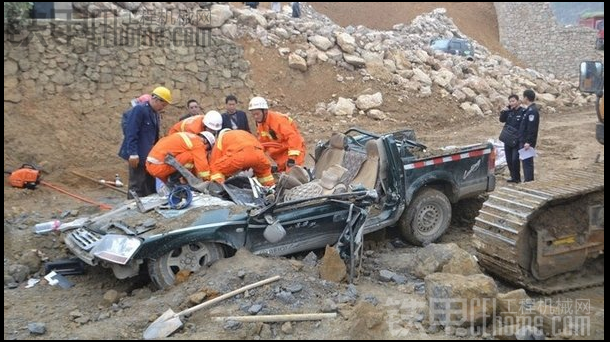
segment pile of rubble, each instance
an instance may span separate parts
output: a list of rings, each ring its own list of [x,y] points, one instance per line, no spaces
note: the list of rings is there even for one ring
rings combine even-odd
[[[441,96],[451,96],[465,112],[471,115],[489,115],[506,104],[507,95],[520,94],[529,87],[537,92],[537,101],[547,113],[553,113],[557,107],[582,105],[594,101],[594,96],[585,97],[578,91],[575,82],[557,79],[552,75],[545,75],[534,70],[517,66],[507,59],[491,53],[488,49],[474,41],[474,61],[432,50],[429,46],[431,40],[437,38],[467,38],[446,14],[446,10],[441,8],[415,18],[411,24],[398,24],[390,31],[371,30],[363,26],[351,27],[341,27],[303,3],[303,18],[291,18],[289,5],[279,13],[263,9],[242,9],[219,3],[179,3],[175,4],[143,3],[74,3],[74,8],[86,15],[98,13],[100,7],[105,7],[118,16],[130,16],[136,21],[151,11],[165,10],[175,14],[177,22],[183,18],[180,12],[208,10],[212,18],[208,21],[193,21],[192,25],[208,28],[231,39],[236,39],[246,36],[259,40],[263,45],[277,47],[280,54],[285,56],[290,67],[304,72],[318,63],[328,63],[353,71],[359,71],[364,80],[375,79],[412,95],[423,97],[429,96],[434,92],[440,92]],[[335,102],[318,105],[317,111],[325,110],[339,116],[357,114],[356,108],[377,120],[385,117],[376,107],[361,108],[354,99],[340,99]],[[351,80],[338,75],[337,82],[348,82]],[[291,50],[288,45],[297,46]]]

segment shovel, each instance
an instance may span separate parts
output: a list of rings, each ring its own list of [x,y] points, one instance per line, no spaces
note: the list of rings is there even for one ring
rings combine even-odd
[[[144,339],[164,338],[171,334],[183,325],[183,323],[180,318],[181,317],[203,308],[211,306],[225,299],[229,298],[253,288],[257,287],[279,280],[280,276],[278,275],[238,289],[213,299],[177,313],[170,309],[165,312],[150,325],[145,331],[143,335]]]

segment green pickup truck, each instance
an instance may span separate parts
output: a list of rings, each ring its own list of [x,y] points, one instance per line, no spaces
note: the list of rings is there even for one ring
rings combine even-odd
[[[162,205],[151,211],[130,201],[112,211],[96,217],[81,218],[60,228],[65,234],[66,244],[73,253],[89,265],[110,267],[118,279],[136,276],[144,267],[158,289],[173,285],[177,273],[183,270],[194,272],[220,258],[227,257],[240,248],[245,248],[256,254],[284,255],[336,245],[344,257],[353,257],[364,234],[397,224],[406,240],[417,245],[427,244],[439,238],[449,226],[453,202],[494,189],[494,149],[491,143],[451,148],[438,153],[430,153],[425,146],[415,141],[412,129],[378,135],[358,129],[351,129],[344,133],[336,133],[328,141],[318,144],[315,154],[316,163],[312,173],[298,167],[281,175],[275,188],[262,187],[253,179],[241,176],[228,179],[219,190],[208,194],[195,193],[192,205],[182,210],[162,209]],[[165,200],[155,194],[139,200],[149,203]]]

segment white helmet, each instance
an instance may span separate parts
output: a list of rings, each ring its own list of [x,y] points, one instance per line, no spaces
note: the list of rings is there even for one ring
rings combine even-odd
[[[203,122],[205,126],[213,130],[218,131],[222,128],[222,122],[223,124],[222,115],[218,112],[213,110],[207,112],[204,117]]]
[[[215,144],[215,140],[216,140],[214,136],[211,132],[205,131],[199,133],[200,135],[201,136],[207,140],[210,145],[211,146],[213,146]]]
[[[263,109],[269,109],[267,101],[262,97],[255,97],[250,100],[248,110]]]

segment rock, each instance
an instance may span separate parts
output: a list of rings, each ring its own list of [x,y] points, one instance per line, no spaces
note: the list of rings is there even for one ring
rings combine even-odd
[[[36,252],[37,251],[29,250],[25,252],[24,252],[17,262],[20,264],[24,265],[29,269],[29,273],[34,273],[38,271],[41,267],[41,262],[40,258]]]
[[[238,30],[237,25],[231,23],[227,23],[227,24],[221,26],[221,31],[224,36],[230,39],[234,39],[238,38]]]
[[[8,266],[7,270],[7,274],[13,277],[14,280],[19,283],[23,282],[26,279],[30,272],[29,268],[27,266],[19,264],[13,264]]]
[[[294,330],[292,326],[291,322],[284,322],[286,323],[282,324],[281,329],[282,332],[287,335],[291,335],[292,334]]]
[[[434,273],[425,277],[426,294],[426,298],[430,304],[432,321],[437,321],[446,326],[458,324],[462,326],[480,326],[489,323],[495,309],[493,303],[498,291],[496,284],[493,279],[485,275],[481,274],[466,276],[454,274],[438,273]]]
[[[375,120],[382,120],[386,118],[384,112],[378,109],[372,109],[366,112],[366,116]]]
[[[248,313],[251,315],[255,315],[259,313],[262,309],[262,305],[258,304],[254,304],[248,309]]]
[[[241,12],[237,19],[238,23],[255,29],[258,26],[265,28],[267,27],[267,20],[259,13],[256,11],[246,10]]]
[[[414,68],[413,71],[413,80],[414,80],[424,85],[428,85],[428,86],[432,85],[432,81],[428,75],[425,72],[418,68]]]
[[[527,325],[521,327],[516,331],[514,335],[517,340],[545,340],[545,336],[543,332],[539,329],[535,327]]]
[[[211,19],[211,23],[206,23],[205,20],[198,20],[195,24],[199,27],[211,27],[215,28],[223,26],[233,15],[232,10],[231,12],[230,6],[221,4],[213,4],[210,9]],[[223,30],[223,34],[225,33]],[[201,23],[198,22],[201,21]]]
[[[478,117],[483,117],[484,115],[482,111],[476,104],[468,102],[463,102],[460,106],[468,115]]]
[[[430,244],[422,249],[417,250],[414,257],[408,259],[404,266],[406,270],[419,278],[423,278],[428,275],[435,272],[453,273],[467,275],[481,273],[473,257],[467,252],[458,247],[454,242],[447,244]]]
[[[395,275],[395,273],[388,270],[381,270],[379,273],[379,279],[384,282],[388,282],[392,280],[392,279]]]
[[[341,97],[339,97],[336,104],[331,112],[333,114],[336,116],[340,116],[353,115],[356,108],[356,107],[352,100]]]
[[[15,279],[11,276],[7,274],[5,274],[4,277],[4,285],[8,285],[10,283],[15,283]]]
[[[518,290],[511,291],[504,294],[500,293],[496,296],[498,307],[498,313],[506,313],[515,312],[519,309],[521,304],[531,300],[524,289],[516,289]]]
[[[339,49],[335,47],[334,47],[325,52],[325,53],[330,60],[339,61],[341,61],[343,57],[343,52]]]
[[[326,51],[330,49],[334,44],[327,38],[319,35],[315,35],[308,38],[308,41],[314,45],[317,48],[323,51]]]
[[[313,252],[309,252],[305,258],[303,259],[303,263],[306,265],[313,267],[315,267],[317,263],[317,257],[315,253]]]
[[[16,74],[19,68],[18,63],[14,61],[10,60],[5,60],[4,65],[4,73],[5,77],[8,76],[10,76]]]
[[[111,289],[106,292],[103,297],[103,301],[106,306],[109,306],[113,304],[118,303],[119,299],[119,295],[117,291],[113,289]]]
[[[383,98],[381,92],[377,92],[377,93],[370,95],[361,95],[357,98],[356,103],[357,108],[358,108],[365,111],[369,109],[377,108],[381,106],[383,102]]]
[[[397,274],[394,274],[394,276],[392,276],[392,281],[393,281],[398,284],[406,284],[407,282],[407,278],[405,276]]]
[[[297,300],[292,293],[285,291],[280,291],[276,296],[276,298],[286,304],[293,304],[297,302]]]
[[[345,277],[347,273],[345,263],[340,257],[336,249],[330,246],[326,246],[324,257],[321,260],[321,264],[319,268],[320,273],[320,277],[325,280],[336,282],[342,281]]]
[[[291,53],[288,58],[288,63],[290,68],[299,70],[303,72],[307,71],[307,63],[304,58],[301,57],[295,53]]]
[[[196,305],[202,303],[207,296],[207,293],[203,292],[196,292],[188,297],[191,304]]]
[[[327,298],[325,298],[322,304],[321,311],[327,313],[332,312],[336,312],[338,308],[337,305],[332,299]]]
[[[27,324],[28,332],[29,330],[30,334],[37,335],[42,335],[46,333],[46,324],[44,323],[33,322]]]
[[[302,291],[303,287],[301,284],[292,284],[285,287],[285,290],[290,292],[293,293],[297,293],[301,291]]]
[[[261,329],[259,333],[260,338],[267,340],[269,340],[273,337],[273,333],[269,324],[263,323],[261,327]]]
[[[346,63],[355,67],[359,68],[363,67],[367,64],[366,63],[364,59],[358,56],[350,54],[343,54],[343,57]]]
[[[228,330],[236,330],[240,328],[242,324],[240,322],[232,320],[228,320],[224,322],[223,329]]]
[[[348,54],[352,54],[355,52],[356,48],[356,42],[354,38],[350,35],[346,33],[338,33],[336,36],[337,43],[343,52],[347,53]]]

